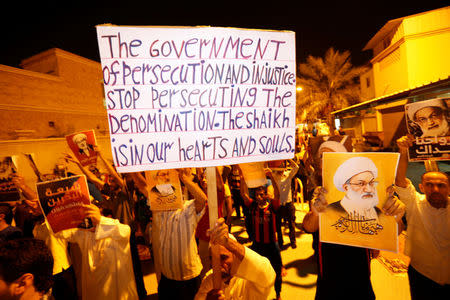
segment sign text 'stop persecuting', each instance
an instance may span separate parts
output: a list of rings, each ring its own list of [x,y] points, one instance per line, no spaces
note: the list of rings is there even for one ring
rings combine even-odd
[[[187,167],[204,167],[292,158],[295,147],[295,114],[296,92],[295,55],[295,32],[205,27],[134,27],[102,25],[97,27],[98,40],[104,83],[113,158],[119,172],[126,172]]]

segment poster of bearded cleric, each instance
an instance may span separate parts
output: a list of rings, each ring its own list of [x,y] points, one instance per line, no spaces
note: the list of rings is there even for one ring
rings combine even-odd
[[[97,153],[93,147],[97,145],[96,138],[94,130],[89,130],[87,131],[79,132],[71,134],[66,136],[66,140],[69,147],[82,166],[87,166],[94,165],[95,167],[97,160]]]
[[[163,169],[165,170],[150,171],[146,171],[146,178],[148,186],[150,187],[148,197],[149,206],[152,211],[161,211],[181,209],[183,206],[181,188],[180,182],[177,170],[173,169]]]
[[[378,152],[350,153],[324,152],[323,157],[323,186],[327,192],[325,196],[328,204],[325,210],[319,217],[320,223],[319,230],[320,240],[324,242],[397,252],[398,248],[397,235],[397,224],[394,217],[385,215],[381,209],[388,196],[385,190],[394,183],[399,157],[399,153],[384,153]]]
[[[405,109],[408,132],[414,136],[415,140],[413,146],[409,148],[409,161],[437,160],[450,160],[450,134],[448,106],[450,101],[450,98],[436,98],[428,100],[407,104],[405,105]]]
[[[0,158],[0,202],[5,202],[16,201],[20,199],[20,193],[13,181],[13,175],[17,172],[17,168],[15,162],[17,156],[5,156]]]
[[[82,205],[90,205],[90,197],[85,175],[78,175],[57,180],[42,182],[36,184],[40,206],[45,217],[53,232],[56,233],[62,230],[79,227],[86,228],[88,220],[84,218],[85,214]]]

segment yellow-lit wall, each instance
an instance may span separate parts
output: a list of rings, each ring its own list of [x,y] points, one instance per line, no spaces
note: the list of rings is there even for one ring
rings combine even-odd
[[[450,75],[450,61],[448,53],[450,48],[450,7],[447,7],[407,17],[382,40],[373,48],[375,57],[371,61],[373,68],[375,87],[375,97],[380,97],[398,92],[402,90],[410,89],[434,82],[440,79],[447,79]],[[385,49],[386,39],[390,39],[390,45]]]
[[[11,140],[17,138],[16,130],[35,130],[27,137],[34,138],[62,137],[79,130],[95,129],[98,136],[108,134],[108,127],[106,115],[106,110],[103,105],[104,94],[101,82],[102,77],[100,63],[95,62],[58,49],[53,49],[39,55],[41,59],[35,59],[25,60],[23,67],[36,71],[26,70],[0,65],[0,116],[3,125],[0,129],[0,140]],[[48,124],[53,121],[54,127]],[[40,71],[52,74],[44,74]]]
[[[374,98],[375,96],[374,78],[373,69],[371,68],[365,73],[360,76],[360,78],[361,100],[364,101],[369,100]]]
[[[373,63],[373,67],[375,86],[375,97],[379,97],[397,92],[408,88],[408,71],[406,55],[404,44],[386,49],[381,57],[377,57],[377,60]]]
[[[98,142],[105,157],[111,158],[111,154],[106,110],[103,103],[104,95],[102,83],[102,75],[100,63],[93,61],[59,49],[51,49],[24,60],[21,65],[23,69],[0,65],[0,116],[2,123],[0,130],[0,156],[8,156],[15,155],[18,159],[18,172],[23,175],[30,186],[34,186],[36,178],[23,153],[34,153],[37,165],[42,173],[51,173],[56,164],[62,163],[63,152],[70,151],[64,137],[74,132],[91,129],[95,130]],[[76,166],[71,165],[70,170],[75,173],[80,173]],[[26,136],[17,130],[31,130]]]

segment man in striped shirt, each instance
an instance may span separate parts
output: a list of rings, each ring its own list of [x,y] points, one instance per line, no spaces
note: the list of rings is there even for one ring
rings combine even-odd
[[[276,273],[275,286],[274,284],[277,299],[280,299],[282,281],[282,277],[281,273],[282,269],[282,261],[279,247],[277,242],[276,229],[276,212],[280,206],[280,196],[277,184],[270,185],[268,186],[273,186],[273,197],[267,194],[268,185],[258,187],[254,189],[254,199],[249,196],[248,188],[246,184],[243,176],[241,176],[241,192],[245,205],[249,208],[253,223],[253,233],[254,233],[252,246],[250,248],[259,254],[268,258]],[[268,169],[265,174],[271,179],[271,182],[275,182],[271,171]]]
[[[159,266],[161,270],[161,276],[158,287],[158,299],[163,300],[182,299],[193,300],[201,283],[201,279],[200,275],[202,268],[202,264],[198,253],[197,244],[195,238],[195,231],[198,223],[204,213],[207,197],[198,184],[192,182],[192,175],[189,169],[182,169],[178,171],[180,179],[189,192],[195,198],[184,202],[183,208],[169,211],[153,211],[153,220],[154,224],[153,228],[158,228],[158,232],[154,232],[157,240],[154,244],[155,261],[159,261]],[[148,193],[145,180],[137,178],[137,184],[141,191]]]

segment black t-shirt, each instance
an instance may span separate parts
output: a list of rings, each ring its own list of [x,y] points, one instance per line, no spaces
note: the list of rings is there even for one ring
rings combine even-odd
[[[318,261],[318,275],[315,300],[330,299],[347,299],[370,300],[375,298],[370,279],[370,256],[369,249],[328,243],[319,242],[317,255]]]

